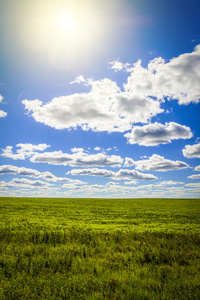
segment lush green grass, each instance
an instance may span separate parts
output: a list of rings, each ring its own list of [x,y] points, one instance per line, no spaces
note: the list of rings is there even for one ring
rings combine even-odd
[[[200,200],[188,199],[50,199],[14,198],[0,198],[0,227],[0,299],[120,299],[200,299],[200,286],[199,282],[200,266],[199,262],[200,228]]]

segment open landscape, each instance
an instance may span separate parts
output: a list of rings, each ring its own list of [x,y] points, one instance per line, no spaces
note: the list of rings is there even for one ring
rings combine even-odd
[[[2,198],[0,200],[1,217],[0,238],[0,299],[88,299],[199,299],[200,295],[199,270],[200,272],[199,256],[200,234],[200,199],[82,199],[28,198]]]
[[[58,0],[38,0],[34,1],[18,0],[0,1],[0,160],[0,300],[200,300],[200,290],[200,113],[200,0]]]

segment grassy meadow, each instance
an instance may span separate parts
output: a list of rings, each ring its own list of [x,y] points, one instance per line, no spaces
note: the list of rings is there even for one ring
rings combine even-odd
[[[2,198],[0,200],[0,299],[46,299],[64,300],[90,299],[125,299],[147,299],[200,299],[200,250],[200,199],[60,199],[28,198]]]

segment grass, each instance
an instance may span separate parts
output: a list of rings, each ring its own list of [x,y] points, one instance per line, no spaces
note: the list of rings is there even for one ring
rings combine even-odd
[[[50,199],[28,198],[0,198],[0,299],[63,299],[116,299],[200,299],[200,286],[199,282],[200,266],[199,262],[200,228],[200,200],[196,199]]]

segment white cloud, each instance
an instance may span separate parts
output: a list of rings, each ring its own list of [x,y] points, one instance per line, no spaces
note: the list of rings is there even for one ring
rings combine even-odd
[[[163,172],[171,170],[178,170],[190,167],[185,162],[179,161],[173,161],[165,158],[159,155],[155,154],[154,154],[148,159],[137,161],[135,162],[136,166],[136,170],[137,169],[144,171],[154,170],[155,171],[161,171]]]
[[[131,91],[126,91],[120,93],[116,95],[115,100],[113,103],[113,109],[118,113],[121,118],[125,118],[123,119],[130,124],[139,123],[148,123],[150,119],[158,114],[163,112],[163,109],[160,108],[160,102],[144,96],[142,95],[137,94]],[[124,131],[131,130],[130,125],[128,129],[128,127],[123,130]]]
[[[132,181],[127,181],[123,183],[126,185],[136,185],[137,183],[137,181],[135,180],[130,180]]]
[[[115,151],[119,151],[118,150],[116,146],[112,148],[111,147],[107,148],[106,149],[102,147],[97,146],[93,149],[96,151],[103,151],[101,152],[106,153],[108,151],[113,151],[111,150]]]
[[[169,181],[164,181],[158,183],[161,185],[171,185],[184,184],[184,182],[176,182],[171,180]]]
[[[71,84],[78,83],[78,84],[87,82],[87,81],[82,75],[78,75],[80,76],[77,76],[75,80],[69,83]]]
[[[105,169],[91,168],[92,169],[86,168],[88,169],[76,169],[72,170],[65,174],[70,174],[75,176],[79,175],[98,176],[102,177],[111,178],[115,180],[151,180],[156,179],[158,178],[151,174],[144,174],[134,170],[120,169],[120,170],[116,172]]]
[[[109,156],[103,153],[99,153],[92,155],[81,151],[75,152],[72,154],[64,153],[61,151],[56,151],[54,152],[47,152],[39,154],[39,153],[36,154],[31,157],[30,161],[36,163],[46,163],[54,165],[77,166],[81,167],[98,166],[109,166],[114,167],[119,166],[123,163],[123,159],[120,156],[112,155]]]
[[[16,153],[13,153],[13,148],[12,146],[8,146],[4,149],[2,149],[3,153],[2,152],[1,156],[9,158],[16,160],[23,160],[28,157],[32,156],[35,152],[36,151],[43,151],[49,147],[51,146],[44,144],[33,145],[31,144],[24,144],[21,143],[16,145],[17,148],[21,148],[16,151]]]
[[[2,110],[0,110],[0,118],[6,117],[7,115],[7,113]]]
[[[42,177],[40,172],[36,170],[23,167],[19,167],[11,165],[4,165],[0,166],[0,175],[7,174],[11,174],[25,176],[33,177],[37,178]]]
[[[200,182],[196,183],[189,183],[185,185],[186,187],[199,188],[200,188]]]
[[[119,183],[120,182],[115,182],[111,181],[111,182],[106,183],[106,186],[116,186],[117,185],[118,187]]]
[[[76,152],[74,153],[80,152],[84,152],[84,148],[80,148],[74,147],[76,148],[71,148],[71,152]]]
[[[118,61],[113,61],[108,63],[111,65],[111,69],[114,69],[116,72],[122,70],[124,67],[123,63],[122,63]]]
[[[93,149],[96,151],[100,151],[101,149],[102,148],[97,146]]]
[[[2,110],[0,110],[0,118],[6,117],[7,115],[7,113]],[[0,103],[2,103],[3,97],[0,93]]]
[[[23,100],[22,102],[28,111],[36,121],[57,129],[67,129],[80,127],[84,130],[115,132],[123,132],[131,129],[133,123],[141,122],[146,123],[154,116],[164,111],[160,107],[160,102],[134,93],[121,91],[115,82],[106,78],[104,79],[95,81],[91,80],[88,81],[88,85],[91,85],[91,91],[87,93],[74,94],[52,99],[49,103],[45,104],[38,100]]]
[[[200,143],[192,145],[186,145],[184,149],[182,151],[184,156],[188,158],[200,158]]]
[[[114,60],[114,61],[107,63],[112,66],[110,68],[114,70],[116,72],[123,70],[124,71],[131,72],[132,70],[132,65],[129,63],[123,63],[118,60]]]
[[[7,187],[10,188],[14,187],[15,188],[48,188],[52,186],[52,185],[46,182],[45,182],[38,180],[31,180],[23,178],[24,179],[21,179],[15,178],[11,180],[13,181],[8,182],[2,181],[0,183],[0,187],[3,188]]]
[[[67,178],[57,177],[52,174],[53,173],[47,172],[40,172],[34,169],[27,168],[23,167],[19,167],[11,165],[3,165],[1,166],[0,167],[0,175],[6,174],[10,174],[24,176],[32,177],[37,178],[41,178],[47,181],[49,181],[61,183],[66,183],[81,184],[85,184],[85,183],[79,180],[74,180]]]
[[[127,167],[129,167],[135,165],[135,162],[132,158],[126,157],[124,162],[124,166]]]
[[[105,186],[103,185],[101,185],[96,184],[92,185],[76,186],[65,184],[61,187],[67,189],[69,191],[75,192],[76,193],[80,193],[93,194],[105,192]]]
[[[199,85],[200,79],[200,45],[191,53],[186,53],[181,55],[166,62],[161,58],[156,58],[148,63],[147,68],[143,68],[140,60],[131,67],[127,64],[123,64],[117,61],[111,62],[112,69],[119,70],[124,69],[132,74],[128,75],[127,82],[122,89],[113,81],[107,78],[100,80],[85,79],[81,74],[73,81],[79,83],[84,82],[86,86],[91,86],[91,90],[87,93],[78,93],[55,98],[47,103],[37,100],[23,100],[22,102],[27,110],[36,121],[57,129],[76,129],[80,127],[84,130],[115,132],[124,132],[132,129],[132,125],[136,123],[148,123],[151,118],[164,111],[160,106],[166,96],[169,100],[177,99],[180,104],[188,104],[192,102],[199,102],[200,96],[200,89]],[[169,130],[170,125],[164,129],[166,140],[160,143],[166,143],[177,137],[171,136]],[[192,133],[185,128],[184,138]]]
[[[200,179],[200,174],[196,174],[194,175],[188,176],[188,178],[193,179]]]
[[[196,171],[200,171],[200,165],[198,166],[196,166],[194,170]]]
[[[156,122],[141,127],[137,126],[133,127],[132,131],[131,132],[124,135],[128,140],[129,144],[137,144],[145,146],[156,146],[160,144],[164,144],[171,143],[171,140],[180,139],[188,139],[192,137],[193,135],[189,127],[178,124],[174,122],[165,123],[165,125]]]
[[[175,99],[179,100],[179,104],[188,104],[192,102],[199,102],[200,96],[200,89],[199,85],[200,79],[200,45],[198,45],[192,53],[187,53],[183,54],[176,58],[172,59],[167,63],[160,57],[150,61],[147,68],[142,68],[140,59],[136,64],[133,65],[131,75],[128,77],[127,84],[124,84],[125,90],[132,91],[137,94],[144,96],[157,97],[158,99],[162,99],[167,96],[170,99]]]

